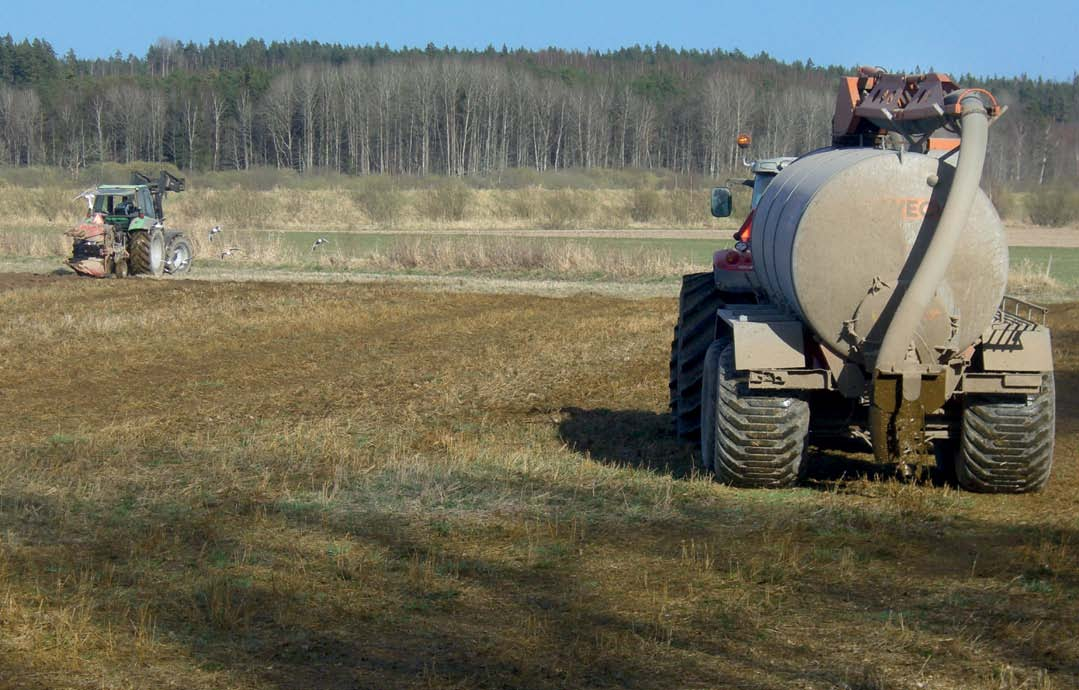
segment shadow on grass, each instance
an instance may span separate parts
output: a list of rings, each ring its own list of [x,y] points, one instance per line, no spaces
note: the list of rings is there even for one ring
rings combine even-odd
[[[1056,371],[1055,376],[1055,385],[1057,400],[1057,435],[1079,433],[1079,373],[1072,371]]]
[[[560,437],[572,451],[588,455],[597,462],[611,465],[667,472],[678,478],[691,476],[699,454],[694,444],[679,439],[675,433],[669,415],[640,410],[583,409],[570,406],[561,410],[563,418],[558,430]]]
[[[881,631],[895,610],[904,613],[911,633],[897,629],[889,663],[913,675],[924,660],[919,650],[936,638],[974,639],[998,663],[1050,669],[1063,684],[1079,678],[1079,662],[1067,655],[1067,642],[1046,650],[1044,635],[1012,636],[1011,626],[1028,621],[1062,633],[1073,624],[1074,606],[1049,608],[1038,594],[999,596],[1018,575],[1066,591],[1075,589],[1074,572],[1028,574],[1016,569],[1029,545],[1044,537],[1039,529],[968,521],[954,528],[898,522],[875,506],[846,505],[833,514],[814,504],[740,502],[706,501],[696,507],[702,519],[633,520],[623,494],[601,495],[602,505],[585,504],[575,487],[509,472],[484,490],[505,496],[529,486],[552,504],[580,511],[590,523],[588,534],[564,549],[567,537],[549,532],[536,538],[513,532],[512,521],[485,523],[451,512],[438,514],[437,527],[419,514],[365,510],[348,502],[302,512],[265,506],[254,513],[226,505],[185,517],[152,511],[136,524],[113,521],[63,538],[72,548],[47,548],[26,560],[9,561],[8,581],[32,583],[43,573],[112,572],[109,583],[90,592],[101,628],[125,624],[108,613],[128,602],[143,602],[152,612],[159,637],[185,646],[197,667],[228,674],[215,683],[269,688],[438,687],[614,688],[718,687],[781,688],[808,681],[820,687],[841,686],[861,672],[844,650],[850,636],[862,636],[866,658],[883,649]],[[286,539],[253,553],[258,562],[282,575],[221,587],[230,566],[208,562],[205,554],[240,550],[253,528],[316,536],[322,540],[347,539],[385,554],[381,566],[344,571],[307,559],[303,577],[284,585],[297,555]],[[596,570],[614,552],[628,565],[665,573],[654,586],[690,611],[674,619],[653,615],[654,597],[622,566],[605,571],[620,581],[606,583]],[[717,544],[720,567],[686,562],[677,545],[688,537]],[[838,644],[832,654],[788,641],[806,617],[815,618],[814,633]],[[788,531],[817,560],[794,575],[781,537]],[[25,496],[6,505],[33,507],[41,527],[60,510],[44,497]],[[851,578],[828,552],[845,549],[864,572]],[[140,554],[139,540],[156,529],[158,549]],[[1062,543],[1079,542],[1079,532],[1065,530],[1054,536]],[[978,580],[971,577],[971,557],[987,562]],[[896,572],[883,560],[895,565],[905,552],[918,555]],[[938,600],[942,591],[964,614],[960,617]],[[766,539],[759,529],[768,523],[776,526]],[[161,560],[148,574],[146,559]],[[693,591],[715,592],[699,600]],[[0,522],[11,528],[11,511]]]
[[[737,652],[721,639],[738,631],[730,621],[716,642],[627,613],[585,572],[573,555],[560,549],[537,562],[502,555],[486,557],[456,547],[447,533],[475,533],[477,526],[451,519],[433,533],[425,521],[380,511],[279,511],[267,506],[255,517],[247,507],[217,505],[213,512],[178,516],[175,511],[152,512],[133,522],[107,520],[90,532],[50,537],[60,543],[32,555],[7,561],[6,582],[30,584],[47,572],[62,579],[73,573],[110,572],[108,584],[83,593],[101,630],[132,626],[126,618],[135,603],[147,607],[157,638],[185,646],[196,668],[220,674],[211,686],[265,687],[286,690],[365,688],[605,688],[622,687],[665,688],[688,681],[697,686],[715,678],[692,654],[726,655],[732,684],[754,690],[776,687],[775,678],[762,680],[743,643]],[[297,586],[284,583],[297,558],[287,542],[255,556],[286,577],[257,580],[229,576],[225,553],[239,549],[253,523],[264,523],[377,548],[386,554],[380,574],[313,571]],[[7,498],[0,522],[7,527],[13,511],[28,509],[41,529],[64,511],[49,498],[27,494]],[[32,687],[71,676],[45,668],[21,668],[0,657],[0,687]],[[483,527],[483,537],[513,550],[500,524]],[[577,497],[574,492],[553,484],[545,493],[565,504]],[[518,491],[527,480],[510,474],[497,490]],[[662,671],[651,656],[658,649],[673,657]],[[168,547],[141,553],[140,542],[146,537]],[[778,652],[778,643],[756,640],[756,648]],[[156,670],[131,667],[129,681]],[[599,537],[597,545],[620,543],[620,536]],[[148,558],[159,575],[147,577]],[[335,592],[326,597],[327,575]],[[64,601],[41,605],[45,611]],[[782,672],[796,673],[793,663]]]
[[[27,546],[5,560],[4,582],[25,591],[55,591],[44,612],[79,601],[53,584],[84,572],[109,573],[108,581],[78,595],[92,599],[98,629],[125,628],[127,612],[146,605],[161,639],[186,654],[161,666],[222,673],[197,687],[338,688],[368,687],[589,688],[743,687],[755,690],[796,686],[855,687],[862,668],[849,657],[850,639],[859,639],[859,658],[874,659],[908,681],[932,657],[936,674],[956,678],[993,667],[1048,668],[1062,688],[1079,681],[1079,656],[1074,654],[1079,580],[1069,549],[1079,541],[1079,531],[1034,524],[999,523],[950,513],[945,493],[916,491],[897,506],[887,493],[832,497],[811,492],[734,492],[697,486],[667,507],[649,484],[583,486],[522,471],[502,471],[477,483],[459,471],[412,488],[391,504],[374,500],[380,487],[344,486],[339,500],[297,508],[251,493],[207,505],[147,498],[141,513],[120,516],[104,509],[84,524],[63,526],[65,510],[47,495],[8,493],[0,504],[0,530]],[[650,411],[564,408],[558,434],[566,446],[601,463],[682,478],[692,477],[696,450],[673,435],[667,416]],[[853,478],[887,482],[896,470],[853,453],[811,449],[807,487],[825,490]],[[378,563],[342,569],[317,550],[340,540],[383,555]],[[0,660],[0,679],[42,685],[42,670],[16,667],[14,658]],[[1074,375],[1061,375],[1062,425],[1074,424]],[[588,528],[574,538],[544,520],[553,513],[578,517]],[[685,558],[688,539],[711,545],[713,566]],[[522,497],[502,514],[484,509],[489,498]],[[453,496],[456,505],[422,506],[423,492]],[[236,565],[236,555],[250,549],[259,575]],[[799,624],[809,624],[825,647],[799,639]],[[315,552],[300,556],[288,537],[310,539]],[[654,613],[655,601],[670,599],[675,619]],[[640,586],[641,569],[655,577],[654,592]],[[387,481],[408,483],[407,475],[391,475]]]

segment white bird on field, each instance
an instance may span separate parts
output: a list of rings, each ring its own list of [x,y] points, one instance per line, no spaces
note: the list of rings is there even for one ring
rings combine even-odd
[[[225,250],[220,253],[220,258],[223,259],[233,255],[235,253],[240,253],[242,250],[236,247],[232,247]]]
[[[312,251],[321,246],[329,242],[326,238],[319,237],[321,238],[316,239],[311,248]]]
[[[208,235],[208,239],[211,243],[214,239],[214,236],[220,233],[222,228],[218,225],[210,229]]]
[[[88,210],[92,210],[96,194],[96,190],[92,188],[86,190],[72,198],[73,200],[77,199],[82,198],[86,200],[88,206]]]

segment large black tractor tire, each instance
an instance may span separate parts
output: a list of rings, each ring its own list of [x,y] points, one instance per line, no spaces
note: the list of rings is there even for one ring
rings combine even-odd
[[[795,485],[804,474],[805,440],[809,430],[810,410],[808,402],[787,392],[775,393],[749,390],[744,381],[738,379],[734,364],[734,348],[727,339],[716,340],[708,350],[704,362],[702,428],[702,464],[713,471],[718,481],[738,487],[755,488],[782,488]]]
[[[958,451],[954,456],[956,478],[960,486],[970,491],[982,493],[1026,493],[1041,490],[1049,479],[1053,456],[1055,428],[1055,388],[1053,374],[1045,374],[1039,394],[1027,397],[968,396],[964,403]]]
[[[180,275],[190,271],[194,256],[193,248],[189,240],[177,231],[166,236],[165,262],[164,267],[165,272],[171,275]]]
[[[165,253],[163,233],[157,229],[152,229],[148,231],[137,231],[132,234],[129,251],[130,255],[130,267],[132,275],[150,275],[156,277],[161,276],[164,270],[164,263]]]
[[[669,369],[669,384],[670,408],[677,434],[684,439],[696,440],[700,433],[701,405],[701,385],[705,354],[716,335],[716,312],[722,303],[712,272],[684,275],[679,300],[679,314],[671,346],[671,355]]]

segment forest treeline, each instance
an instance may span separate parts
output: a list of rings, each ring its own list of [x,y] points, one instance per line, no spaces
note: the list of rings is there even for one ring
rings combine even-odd
[[[508,168],[665,168],[679,172],[719,176],[737,168],[742,155],[734,143],[738,131],[753,132],[758,156],[796,154],[827,143],[838,76],[850,70],[725,51],[676,50],[661,45],[604,52],[494,49],[465,51],[450,48],[392,49],[382,46],[345,46],[307,41],[185,44],[160,38],[143,57],[115,55],[107,59],[82,59],[72,52],[59,58],[45,40],[16,42],[9,35],[0,39],[0,164],[62,166],[74,173],[96,162],[161,161],[186,169],[215,170],[274,166],[303,172],[325,169],[351,174],[488,174]],[[995,126],[989,161],[990,180],[1011,186],[1035,186],[1079,177],[1079,80],[1057,82],[1020,77],[979,80],[964,75],[960,83],[988,87],[1011,109]]]

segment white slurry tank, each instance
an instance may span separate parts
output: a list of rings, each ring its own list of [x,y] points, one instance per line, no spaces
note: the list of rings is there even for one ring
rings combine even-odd
[[[951,161],[921,154],[874,149],[825,149],[800,158],[780,172],[762,196],[755,212],[751,245],[755,271],[771,302],[792,312],[837,354],[870,364],[865,358],[879,350],[889,306],[896,298],[896,288],[911,280],[937,227],[956,170]],[[918,326],[919,339],[941,352],[960,352],[973,344],[993,318],[1003,296],[1007,280],[1008,256],[1003,227],[988,197],[979,189],[970,214],[966,218],[943,281],[937,286],[934,309],[926,309]]]

